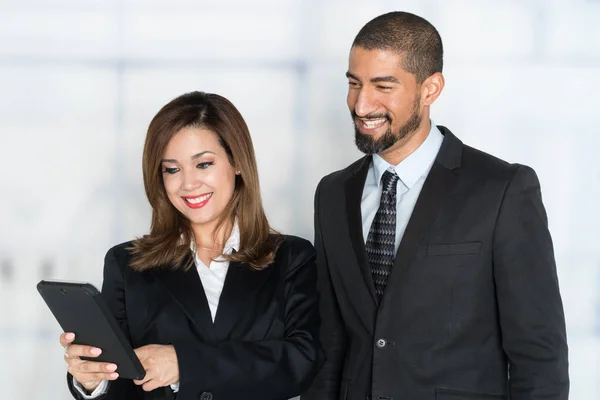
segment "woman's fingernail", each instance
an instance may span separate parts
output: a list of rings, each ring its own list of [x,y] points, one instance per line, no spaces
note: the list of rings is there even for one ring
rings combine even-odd
[[[118,367],[114,364],[110,364],[106,366],[107,370],[111,371],[115,371],[117,368]]]
[[[117,379],[119,375],[117,374],[119,373],[112,373],[109,375],[110,379]]]
[[[96,356],[100,355],[102,351],[100,350],[102,349],[96,348],[92,348],[94,349],[90,349],[92,350],[90,351],[92,355]]]
[[[67,340],[71,340],[74,339],[75,335],[72,333],[67,333],[65,336],[65,337]]]

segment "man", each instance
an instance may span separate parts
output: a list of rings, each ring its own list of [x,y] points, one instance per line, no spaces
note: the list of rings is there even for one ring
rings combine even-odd
[[[322,339],[328,360],[304,400],[357,400],[568,399],[569,386],[567,348],[564,317],[550,235],[536,172],[525,165],[510,164],[463,144],[449,129],[430,123],[430,108],[444,88],[442,40],[435,28],[423,18],[402,11],[378,16],[363,27],[354,40],[349,57],[347,102],[355,125],[356,146],[367,155],[345,169],[324,177],[318,186],[315,197],[315,239],[320,275]]]

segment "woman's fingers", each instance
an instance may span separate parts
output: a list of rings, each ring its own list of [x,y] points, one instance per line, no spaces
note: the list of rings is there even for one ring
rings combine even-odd
[[[64,332],[66,333],[61,334],[59,340],[60,343],[62,347],[65,347],[71,344],[72,341],[74,340],[75,336],[73,333],[69,332]]]
[[[143,390],[147,392],[155,389],[162,386],[157,379],[156,372],[153,368],[147,370],[144,378],[140,380],[133,380],[134,384],[141,386]]]
[[[79,357],[89,357],[93,358],[97,357],[102,353],[101,349],[91,346],[72,344],[76,336],[71,332],[65,332],[59,336],[59,343],[65,348],[64,358],[68,366],[67,370],[73,377],[78,382],[87,390],[94,390],[104,380],[114,380],[118,378],[117,367],[114,363],[100,362],[83,360]]]
[[[69,359],[73,359],[81,357],[91,357],[93,358],[98,356],[102,353],[101,349],[91,346],[72,344],[73,340],[75,339],[75,335],[69,331],[64,333],[59,336],[59,341],[62,347],[63,346],[65,350],[64,357],[67,363]]]
[[[153,377],[153,375],[151,371],[149,370],[147,370],[145,375],[143,379],[139,380],[133,380],[134,384],[139,385],[137,386],[142,385],[146,383],[152,379]]]
[[[71,344],[65,349],[65,358],[70,359],[68,358],[91,357],[97,357],[102,353],[101,349],[92,346]]]
[[[68,372],[80,383],[105,380],[114,380],[118,378],[118,373],[115,372],[117,365],[110,363],[88,361],[76,359],[69,360]]]
[[[147,392],[154,390],[159,387],[161,387],[162,386],[158,384],[157,380],[150,380],[142,385],[142,389]]]
[[[117,367],[115,364],[110,363],[87,361],[77,360],[81,362],[78,367],[79,371],[83,373],[111,373],[116,371]]]

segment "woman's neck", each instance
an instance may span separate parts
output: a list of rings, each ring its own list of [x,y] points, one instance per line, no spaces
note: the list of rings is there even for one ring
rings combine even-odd
[[[228,221],[221,226],[219,230],[215,233],[216,223],[212,226],[193,226],[192,229],[196,245],[198,249],[208,250],[221,252],[222,251],[227,240],[231,234],[234,225]]]

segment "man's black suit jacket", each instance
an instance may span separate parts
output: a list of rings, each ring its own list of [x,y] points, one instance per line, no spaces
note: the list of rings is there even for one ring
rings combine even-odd
[[[125,243],[114,247],[106,254],[102,295],[134,348],[149,344],[173,344],[177,353],[181,385],[175,396],[169,386],[146,393],[130,380],[118,379],[110,384],[108,391],[102,400],[170,399],[185,400],[283,400],[299,395],[309,387],[322,363],[323,356],[318,337],[319,326],[317,280],[314,247],[307,240],[285,235],[273,263],[264,270],[256,271],[238,263],[230,264],[216,314],[214,324],[198,273],[191,256],[185,262],[193,265],[188,271],[159,269],[146,272],[136,272],[129,268],[131,243]],[[68,376],[69,386],[72,394],[77,398],[82,398],[72,386],[72,377]]]
[[[473,400],[477,399],[546,400],[567,400],[569,389],[567,347],[564,317],[551,240],[537,176],[530,167],[505,162],[465,145],[446,128],[439,127],[444,136],[443,144],[423,187],[401,242],[382,302],[377,304],[361,228],[361,196],[371,157],[367,156],[344,169],[323,178],[317,189],[315,199],[315,243],[321,296],[322,342],[328,359],[311,389],[303,398],[309,400]]]

